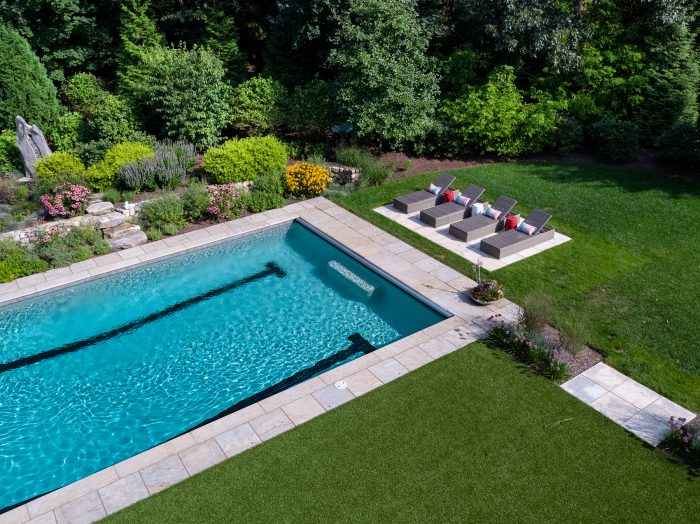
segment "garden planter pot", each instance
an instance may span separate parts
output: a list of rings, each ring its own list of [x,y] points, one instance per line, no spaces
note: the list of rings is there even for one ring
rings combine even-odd
[[[502,300],[502,298],[496,299],[497,300],[487,301],[481,300],[475,297],[473,293],[474,288],[470,288],[468,291],[468,294],[471,300],[475,303],[479,305],[486,306],[498,303]]]

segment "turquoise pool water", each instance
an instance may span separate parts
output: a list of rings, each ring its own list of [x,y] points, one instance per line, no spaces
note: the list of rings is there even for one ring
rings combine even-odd
[[[389,343],[442,320],[443,316],[296,222],[0,308],[0,508],[13,505],[79,479],[168,440],[234,407],[331,367]]]

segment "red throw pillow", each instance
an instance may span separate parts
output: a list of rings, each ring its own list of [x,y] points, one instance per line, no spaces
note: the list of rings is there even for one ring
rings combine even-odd
[[[513,215],[508,215],[510,216],[506,217],[505,224],[504,226],[505,230],[515,229],[516,228],[518,224],[518,220],[517,216]]]
[[[453,202],[455,197],[455,194],[453,190],[449,189],[447,189],[443,194],[443,202]]]

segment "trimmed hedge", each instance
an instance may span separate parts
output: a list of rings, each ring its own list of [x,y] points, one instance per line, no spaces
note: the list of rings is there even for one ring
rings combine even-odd
[[[219,147],[208,150],[204,157],[203,169],[212,176],[215,182],[219,184],[254,180],[259,176],[274,169],[284,169],[287,161],[286,149],[283,143],[271,136],[265,137],[253,137],[241,139],[233,139],[226,142]]]

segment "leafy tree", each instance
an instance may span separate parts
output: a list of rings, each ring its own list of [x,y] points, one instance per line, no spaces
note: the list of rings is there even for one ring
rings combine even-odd
[[[148,13],[150,1],[127,0],[121,7],[120,28],[121,47],[118,58],[119,69],[118,73],[120,90],[128,92],[134,90],[141,79],[139,78],[142,62],[147,59],[151,50],[156,50],[164,44],[162,36],[158,33],[155,23]]]
[[[307,84],[296,87],[291,96],[287,98],[284,107],[284,120],[287,127],[296,132],[312,135],[319,135],[325,132],[337,121],[337,113],[335,105],[335,84],[317,78]]]
[[[425,133],[430,127],[435,109],[438,90],[438,79],[432,69],[433,63],[426,55],[429,37],[419,24],[415,0],[398,0],[390,4],[379,0],[352,0],[349,8],[343,15],[336,41],[336,48],[332,50],[329,64],[337,69],[338,102],[341,112],[345,114],[358,137],[364,137],[397,145],[411,140]]]
[[[281,122],[281,104],[286,96],[286,89],[278,82],[269,78],[261,77],[254,77],[233,89],[230,107],[230,124],[238,132],[252,136],[262,136],[270,133],[279,127]]]
[[[137,124],[136,119],[131,108],[124,99],[107,91],[101,81],[93,75],[88,73],[79,73],[68,80],[63,87],[63,95],[69,108],[82,116],[84,120],[79,130],[80,141],[105,140],[112,142],[119,142],[131,139],[137,131]]]
[[[225,69],[225,80],[233,86],[241,83],[247,78],[245,59],[238,46],[238,34],[235,22],[232,16],[227,15],[223,9],[217,9],[213,7],[209,7],[206,12],[204,37],[202,43],[210,48],[221,60]]]
[[[122,86],[129,99],[133,102],[143,116],[147,129],[157,135],[194,143],[200,148],[207,148],[217,143],[220,132],[228,121],[228,104],[230,89],[224,80],[224,69],[220,60],[208,49],[198,46],[190,50],[183,48],[153,47],[141,54],[139,63],[130,67],[129,81]]]
[[[470,89],[467,94],[453,102],[446,105],[445,112],[453,121],[466,146],[477,151],[495,153],[500,155],[515,156],[528,152],[540,151],[559,123],[558,110],[561,104],[546,100],[534,103],[526,103],[522,95],[515,85],[515,76],[512,66],[500,66],[493,71],[484,85]]]
[[[26,38],[45,66],[51,79],[58,82],[80,71],[100,71],[106,74],[112,70],[115,62],[114,41],[117,36],[117,28],[112,21],[118,16],[120,0],[24,0],[20,2],[0,2],[0,17],[14,27]]]
[[[7,128],[14,128],[14,117],[20,115],[32,124],[36,124],[48,130],[56,121],[60,112],[60,105],[58,101],[56,88],[48,77],[45,68],[31,49],[27,41],[15,30],[0,22],[0,129]]]

